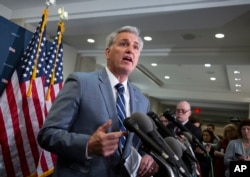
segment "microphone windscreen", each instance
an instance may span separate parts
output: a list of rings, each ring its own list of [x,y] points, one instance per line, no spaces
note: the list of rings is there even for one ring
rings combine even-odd
[[[191,133],[187,132],[182,132],[183,135],[190,141],[192,141],[192,137]]]
[[[163,116],[170,121],[176,121],[175,118],[175,117],[174,113],[168,110],[166,110],[165,112],[164,110]]]
[[[183,151],[181,145],[180,147],[180,142],[173,137],[166,137],[165,140],[166,142],[178,157],[181,158],[183,154]]]
[[[134,129],[138,129],[139,127],[137,123],[132,119],[131,118],[127,118],[125,119],[124,119],[123,123],[127,130],[132,131],[130,132],[134,132]]]
[[[141,130],[145,132],[150,132],[154,130],[154,125],[152,121],[147,115],[142,113],[136,112],[137,113],[133,113],[131,116],[132,119],[135,120]]]

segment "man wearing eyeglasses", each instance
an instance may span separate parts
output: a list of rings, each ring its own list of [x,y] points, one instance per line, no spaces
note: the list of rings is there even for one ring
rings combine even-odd
[[[189,118],[191,115],[192,114],[191,107],[190,103],[186,101],[181,101],[177,104],[176,109],[176,121],[180,122],[183,125],[190,131],[193,136],[196,136],[197,139],[201,141],[202,135],[201,129],[197,127],[191,122],[190,123]],[[171,130],[172,130],[175,135],[180,139],[182,139],[184,136],[177,126],[174,125],[176,124],[169,124],[167,127]],[[202,151],[195,143],[191,142],[190,143],[195,154],[198,153],[203,153]],[[199,170],[199,167],[198,168]]]
[[[186,101],[181,101],[177,104],[176,109],[176,120],[186,127],[194,136],[200,140],[201,140],[202,135],[201,130],[192,124],[189,120],[189,118],[191,115],[192,114],[191,107],[190,103]],[[173,124],[171,124],[167,127],[170,129],[177,135],[181,134],[180,130]]]

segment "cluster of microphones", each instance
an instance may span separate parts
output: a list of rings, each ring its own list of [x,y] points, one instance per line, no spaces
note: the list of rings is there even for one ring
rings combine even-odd
[[[124,120],[124,125],[128,131],[133,132],[140,138],[143,144],[143,150],[149,153],[164,167],[167,174],[165,175],[172,177],[194,177],[199,176],[199,171],[197,165],[198,163],[191,146],[191,144],[195,144],[201,148],[205,152],[206,152],[205,148],[195,136],[184,126],[180,123],[176,121],[174,115],[171,111],[167,110],[163,114],[166,118],[177,126],[181,131],[183,135],[182,139],[176,138],[173,134],[168,128],[164,126],[158,117],[154,112],[150,112],[146,114],[140,113],[138,112],[134,113],[129,117]]]

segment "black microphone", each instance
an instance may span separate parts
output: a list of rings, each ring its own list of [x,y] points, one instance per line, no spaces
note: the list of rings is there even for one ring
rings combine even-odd
[[[176,139],[173,137],[166,137],[165,140],[178,156],[183,159],[183,160],[186,164],[188,163],[189,170],[190,170],[193,175],[199,174],[199,172],[197,166],[197,159],[192,154],[189,150],[180,140]]]
[[[173,137],[166,137],[165,140],[169,145],[174,152],[176,153],[179,158],[181,158],[185,149],[185,145],[183,148],[183,145]]]
[[[151,111],[147,113],[147,114],[154,122],[158,129],[158,131],[161,135],[161,136],[165,138],[166,137],[170,136],[174,136],[174,134],[165,126],[164,125],[160,120],[157,114]]]
[[[178,168],[178,169],[184,177],[185,176],[190,176],[189,173],[186,168],[184,162],[178,157],[161,136],[154,128],[155,127],[156,127],[154,123],[146,114],[139,113],[135,113],[130,117],[136,120],[136,121],[140,129],[144,132],[162,148],[169,156],[169,157],[167,160],[166,158],[167,162],[173,165]]]
[[[193,142],[201,149],[206,153],[207,152],[203,145],[200,142],[197,138],[198,137],[196,137],[191,133],[189,129],[187,129],[184,125],[177,121],[176,120],[174,117],[173,113],[171,113],[171,112],[167,110],[167,112],[166,110],[163,114],[168,120],[173,122],[182,132],[187,139],[191,142]],[[187,136],[186,137],[187,133],[186,133],[187,131],[189,135]]]
[[[192,155],[192,158],[190,158],[197,162],[197,160],[195,154],[189,141],[183,133],[184,136],[181,138],[182,142],[186,148],[187,155],[188,153],[191,157]]]
[[[139,137],[146,146],[151,149],[156,153],[162,157],[164,159],[168,159],[169,157],[159,145],[155,144],[153,140],[147,135],[142,131],[140,130],[138,125],[134,119],[130,118],[125,118],[127,119],[124,119],[123,123],[127,130],[128,130],[132,132],[136,132],[134,133]]]
[[[187,148],[184,144],[185,143],[183,143],[177,139],[176,139],[173,137],[166,137],[165,140],[173,150],[178,156],[180,158],[184,156],[187,156],[187,158],[194,162],[197,162],[197,160],[195,156],[194,157],[191,151],[190,153],[190,149]]]

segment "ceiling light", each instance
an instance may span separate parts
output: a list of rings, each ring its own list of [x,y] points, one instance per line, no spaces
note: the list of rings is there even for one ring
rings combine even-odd
[[[170,79],[170,76],[164,76],[165,79]]]
[[[151,63],[151,66],[155,66],[153,67],[157,66],[157,63]]]
[[[241,81],[241,78],[235,78],[235,81]]]
[[[241,84],[235,84],[235,87],[241,87]]]
[[[216,35],[215,33],[215,37],[220,39],[225,37],[225,35],[221,33],[217,33]]]
[[[210,79],[211,81],[215,81],[217,79],[215,77],[211,77]]]
[[[234,90],[237,92],[241,92],[241,90],[239,89]]]
[[[211,67],[211,64],[204,64],[205,67]]]
[[[235,69],[234,74],[240,74],[240,71],[236,70]]]
[[[90,43],[95,43],[95,40],[93,39],[88,39],[86,40]]]
[[[151,41],[152,39],[153,38],[149,36],[145,36],[144,39],[146,41]]]

